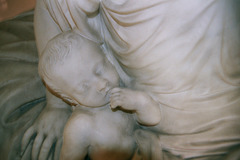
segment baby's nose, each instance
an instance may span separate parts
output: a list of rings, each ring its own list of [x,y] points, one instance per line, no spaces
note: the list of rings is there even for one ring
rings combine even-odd
[[[98,91],[102,92],[103,91],[107,88],[108,84],[108,81],[105,79],[101,79],[103,80],[99,80],[97,87]]]

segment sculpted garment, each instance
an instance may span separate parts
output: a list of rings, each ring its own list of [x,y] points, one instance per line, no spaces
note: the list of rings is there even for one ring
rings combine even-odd
[[[106,50],[107,55],[117,68],[121,77],[129,87],[148,92],[159,102],[162,116],[160,124],[149,129],[156,130],[160,135],[159,143],[166,155],[166,160],[169,153],[179,158],[220,159],[229,154],[232,148],[240,149],[240,55],[239,14],[237,10],[238,2],[233,0],[210,0],[206,1],[198,0],[191,1],[185,0],[172,1],[162,0],[147,1],[127,0],[116,1],[112,0],[105,0],[85,4],[78,0],[45,0],[44,4],[48,13],[57,25],[59,31],[65,31],[77,27],[83,35],[100,43],[104,42],[103,46]]]
[[[33,11],[22,13],[22,14],[10,20],[4,21],[0,23],[0,160],[21,160],[21,142],[24,132],[32,125],[34,121],[39,115],[46,104],[45,92],[45,88],[38,74],[37,67],[38,57],[33,28]],[[31,151],[31,145],[28,145],[26,152],[26,156],[22,159],[30,159]]]
[[[194,158],[219,159],[229,152],[231,147],[240,147],[240,50],[239,46],[240,42],[239,14],[234,7],[240,6],[235,1],[217,0],[202,1],[200,0],[190,1],[185,0],[171,1],[147,1],[139,2],[133,0],[131,1],[125,1],[119,4],[113,1],[102,1],[102,15],[107,28],[105,34],[105,40],[114,55],[126,73],[133,78],[133,88],[140,89],[154,93],[156,98],[161,105],[162,115],[162,119],[159,125],[155,127],[161,134],[160,139],[160,143],[163,149],[177,156],[184,158]]]

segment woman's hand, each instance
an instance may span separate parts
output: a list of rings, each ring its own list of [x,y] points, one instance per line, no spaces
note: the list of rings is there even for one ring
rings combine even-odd
[[[33,138],[32,155],[32,159],[35,160],[37,159],[42,160],[46,160],[50,154],[50,150],[55,153],[54,154],[54,159],[56,160],[60,159],[59,158],[62,142],[62,136],[64,127],[71,113],[71,110],[66,108],[55,108],[46,106],[46,107],[36,120],[34,123],[25,133],[22,140],[22,145],[21,150],[23,155],[25,150],[30,143]]]
[[[161,160],[163,159],[162,150],[160,143],[160,139],[158,135],[157,134],[150,131],[145,130],[141,129],[137,129],[134,134],[134,138],[136,141],[137,145],[137,149],[132,159],[133,160]]]

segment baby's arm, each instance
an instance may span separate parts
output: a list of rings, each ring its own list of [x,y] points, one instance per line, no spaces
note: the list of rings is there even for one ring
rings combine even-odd
[[[152,125],[156,125],[160,122],[161,116],[159,104],[152,99],[148,94],[142,91],[138,91],[125,88],[114,88],[111,92],[111,98],[110,100],[111,108],[121,107],[119,108],[126,110],[133,111],[137,114],[136,115],[138,122],[144,125],[150,126]]]

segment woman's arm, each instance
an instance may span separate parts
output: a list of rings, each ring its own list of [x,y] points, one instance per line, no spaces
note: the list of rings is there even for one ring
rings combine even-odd
[[[54,155],[54,159],[58,159],[61,147],[63,130],[66,122],[71,113],[71,110],[68,104],[67,104],[61,99],[57,97],[51,93],[46,89],[46,94],[47,102],[46,106],[40,115],[36,120],[32,126],[25,132],[22,141],[22,154],[24,154],[25,150],[30,143],[32,136],[37,135],[33,141],[32,152],[32,159],[46,159],[53,145],[56,144],[54,150],[53,149]],[[37,0],[37,2],[35,10],[34,25],[36,40],[39,56],[41,56],[41,54],[49,40],[57,35],[62,32],[59,26],[54,20],[45,4],[45,0]]]
[[[44,0],[37,0],[35,11],[34,24],[35,34],[39,57],[41,54],[48,42],[50,40],[54,37],[62,32],[59,25],[55,22],[53,18],[50,14],[50,12],[44,2]],[[57,97],[47,90],[46,92],[48,107],[61,108],[67,108],[68,106],[67,104]]]
[[[51,39],[62,32],[60,28],[53,18],[50,14],[49,9],[48,11],[46,4],[45,6],[44,0],[37,0],[36,5],[34,17],[34,25],[36,41],[37,46],[39,55],[40,56],[46,45],[50,39]]]

